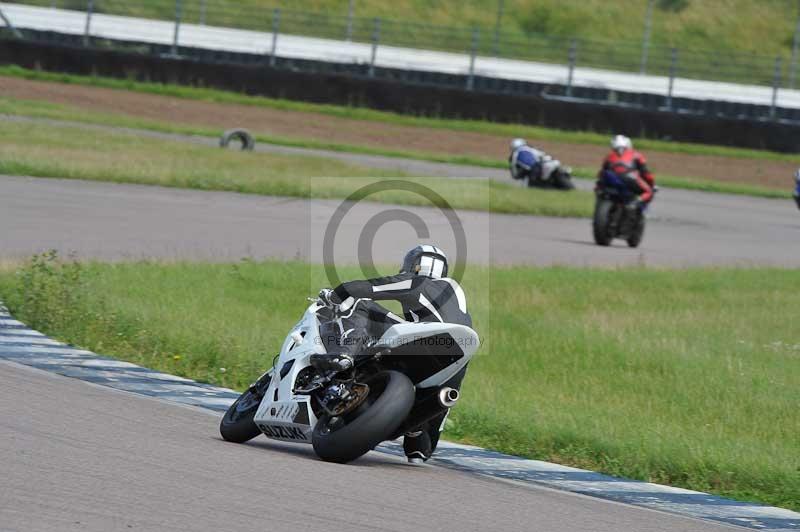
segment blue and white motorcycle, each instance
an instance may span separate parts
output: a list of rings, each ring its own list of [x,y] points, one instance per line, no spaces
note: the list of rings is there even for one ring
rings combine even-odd
[[[448,385],[468,363],[479,347],[479,337],[471,327],[445,323],[399,323],[392,326],[379,338],[357,355],[354,368],[346,372],[320,372],[310,364],[310,355],[326,352],[320,326],[343,317],[316,298],[286,337],[276,363],[242,394],[226,412],[220,423],[221,436],[227,441],[243,443],[262,433],[270,438],[289,442],[312,444],[315,452],[322,460],[344,463],[355,460],[382,442],[416,430],[456,404],[460,392]],[[354,311],[363,300],[358,300],[348,312]]]
[[[514,152],[509,159],[509,168],[512,179],[521,180],[529,187],[546,188],[552,188],[560,190],[571,190],[575,188],[572,181],[571,168],[562,165],[560,161],[539,150],[526,146],[525,148]]]
[[[795,189],[793,195],[795,202],[800,210],[800,171],[799,169],[795,175]]]

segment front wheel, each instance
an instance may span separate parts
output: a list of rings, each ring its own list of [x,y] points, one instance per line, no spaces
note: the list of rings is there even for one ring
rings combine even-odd
[[[630,236],[627,240],[628,247],[635,248],[641,243],[645,227],[645,215],[639,212],[637,221],[635,226]]]
[[[220,433],[224,440],[236,443],[243,443],[259,435],[260,431],[254,422],[254,418],[265,392],[271,382],[271,374],[269,372],[263,375],[228,408],[220,423]]]
[[[593,221],[593,234],[596,244],[603,246],[608,246],[611,242],[612,238],[611,231],[611,211],[613,206],[612,202],[606,199],[597,199]]]
[[[415,398],[415,389],[409,378],[403,374],[395,371],[387,371],[375,375],[367,381],[370,389],[367,399],[352,413],[336,417],[322,416],[315,426],[312,437],[314,451],[322,460],[339,463],[347,463],[367,453],[380,443],[391,437],[407,417],[413,406]]]

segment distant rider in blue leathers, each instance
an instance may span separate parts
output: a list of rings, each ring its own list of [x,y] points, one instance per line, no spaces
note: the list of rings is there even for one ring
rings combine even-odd
[[[509,166],[512,176],[516,180],[526,179],[535,181],[542,179],[542,160],[545,154],[528,145],[524,139],[518,138],[511,141],[511,152],[509,158]]]
[[[800,209],[800,169],[798,169],[795,174],[795,189],[793,195],[799,209]]]

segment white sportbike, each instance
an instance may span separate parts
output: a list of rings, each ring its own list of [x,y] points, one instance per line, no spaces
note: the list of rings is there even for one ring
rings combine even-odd
[[[378,444],[416,430],[455,405],[460,393],[448,384],[468,363],[479,347],[479,339],[475,330],[463,325],[444,323],[399,323],[390,327],[382,336],[357,354],[354,368],[345,372],[321,372],[310,365],[310,355],[326,353],[320,329],[321,323],[337,323],[341,327],[343,317],[317,299],[307,309],[302,318],[289,333],[273,366],[233,403],[221,420],[220,431],[224,440],[242,443],[262,433],[273,439],[298,443],[310,443],[319,457],[327,461],[346,463],[366,454]],[[353,312],[363,300],[358,300],[348,312]]]

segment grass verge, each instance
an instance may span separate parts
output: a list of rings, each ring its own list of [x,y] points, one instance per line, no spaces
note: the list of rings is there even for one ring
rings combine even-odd
[[[797,324],[800,304],[790,287],[800,284],[800,271],[763,269],[651,270],[647,269],[589,270],[566,268],[469,269],[463,282],[483,345],[465,381],[463,402],[455,409],[445,437],[520,455],[800,510],[800,341]],[[304,296],[326,284],[321,268],[301,263],[176,264],[59,264],[51,257],[39,257],[16,271],[0,271],[0,295],[18,318],[47,333],[80,346],[168,372],[241,389],[269,365],[284,336],[306,306]],[[357,277],[356,269],[341,269],[345,276]]]
[[[567,194],[555,191],[531,189],[477,179],[408,177],[399,172],[370,169],[320,157],[280,155],[257,152],[235,152],[207,146],[69,126],[57,126],[34,123],[0,121],[0,174],[69,178],[154,185],[305,198],[345,198],[359,188],[380,179],[397,177],[423,184],[441,194],[452,208],[507,213],[551,216],[590,217],[593,206],[591,193],[578,191]],[[371,200],[387,203],[426,206],[431,204],[429,200],[414,193],[390,190],[370,196]]]
[[[0,97],[0,114],[75,122],[76,124],[86,124],[209,137],[217,137],[220,133],[215,129],[149,120],[129,116],[92,112],[53,103],[5,98]],[[396,150],[306,139],[257,134],[256,139],[260,142],[279,146],[308,148],[331,151],[465,165],[488,168],[507,169],[505,161],[472,156],[458,156],[406,150]],[[734,194],[777,199],[786,199],[792,197],[789,191],[753,185],[721,182],[702,178],[680,177],[659,174],[658,181],[661,186],[709,192]],[[593,178],[597,170],[586,168],[573,168],[575,175],[584,178]],[[509,207],[508,212],[521,212],[518,207]],[[573,212],[568,215],[585,216]]]
[[[131,91],[188,99],[220,103],[229,103],[308,113],[318,113],[336,117],[401,125],[460,131],[466,131],[504,136],[511,138],[520,136],[533,139],[583,144],[608,145],[608,134],[560,130],[521,124],[507,124],[476,120],[464,120],[408,115],[356,107],[318,104],[262,97],[213,89],[109,78],[46,72],[10,65],[0,67],[0,75],[42,81],[55,82]],[[739,158],[798,162],[797,155],[760,150],[646,139],[634,139],[640,149],[695,155],[709,155]]]

